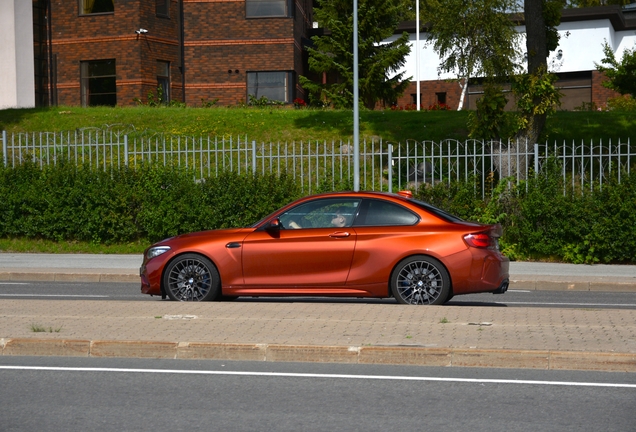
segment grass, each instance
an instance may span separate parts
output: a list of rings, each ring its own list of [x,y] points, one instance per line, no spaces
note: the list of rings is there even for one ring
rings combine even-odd
[[[127,244],[120,244],[108,245],[83,242],[75,242],[64,241],[56,242],[48,240],[23,238],[15,239],[6,239],[0,239],[0,252],[11,253],[51,253],[62,254],[66,253],[70,254],[77,253],[106,254],[142,254],[146,247],[149,246],[150,242],[142,242]]]
[[[246,108],[215,107],[211,108],[156,108],[140,106],[109,108],[54,107],[46,108],[0,110],[0,130],[11,132],[32,132],[90,130],[104,129],[124,132],[132,136],[160,133],[191,136],[246,137],[250,140],[270,142],[282,142],[316,140],[347,140],[352,138],[353,120],[351,110],[293,109],[288,107]],[[360,136],[362,140],[381,139],[386,142],[404,142],[408,140],[422,140],[467,139],[468,111],[363,111],[360,115]],[[636,115],[632,112],[561,111],[548,119],[544,135],[551,141],[582,141],[636,138]],[[149,242],[142,241],[132,244],[108,245],[78,242],[57,242],[33,239],[0,239],[0,252],[29,253],[92,253],[141,254]]]
[[[47,108],[0,110],[0,130],[11,132],[67,131],[103,129],[121,131],[131,135],[164,133],[178,135],[199,136],[238,137],[267,142],[283,142],[306,140],[344,140],[352,138],[353,120],[351,111],[341,110],[321,110],[307,109],[297,110],[283,107],[265,108],[172,108],[128,107],[106,108],[55,107]],[[395,142],[410,139],[423,139],[463,138],[467,133],[466,126],[467,112],[401,112],[389,111],[365,111],[361,112],[360,129],[360,138],[369,140],[376,137]]]
[[[112,108],[104,107],[85,108],[77,107],[61,107],[0,110],[0,130],[11,132],[67,131],[104,129],[124,132],[132,136],[163,133],[176,135],[229,137],[246,136],[250,140],[270,142],[285,142],[305,140],[345,140],[353,138],[353,120],[351,110],[295,109],[286,107],[250,108],[177,108],[165,107],[157,108],[141,106]],[[402,111],[379,110],[375,111],[360,111],[360,139],[381,138],[385,141],[394,142],[453,139],[466,140],[468,133],[468,111]],[[633,137],[636,132],[636,117],[630,112],[560,111],[549,119],[545,131],[549,140],[583,140]]]
[[[57,328],[53,329],[55,328],[49,326],[48,328],[43,326],[39,324],[31,324],[31,331],[34,332],[41,332],[58,333],[61,331],[61,327]]]

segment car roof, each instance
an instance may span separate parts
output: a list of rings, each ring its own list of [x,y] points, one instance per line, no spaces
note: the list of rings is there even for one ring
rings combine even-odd
[[[379,198],[385,198],[396,199],[402,201],[409,201],[413,196],[411,191],[402,191],[395,193],[372,191],[339,191],[337,192],[329,192],[311,195],[302,198],[297,201],[301,201],[318,198],[340,197],[344,197],[348,196],[351,197],[370,198],[374,197]]]

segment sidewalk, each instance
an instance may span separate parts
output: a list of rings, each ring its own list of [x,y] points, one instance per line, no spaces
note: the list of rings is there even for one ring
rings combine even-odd
[[[475,367],[495,367],[619,371],[636,372],[636,312],[632,310],[440,306],[436,307],[418,307],[388,304],[350,303],[306,300],[292,303],[249,299],[244,301],[203,303],[95,301],[0,300],[0,351],[6,356],[39,355],[93,356],[274,361],[299,361]],[[137,273],[142,257],[115,255],[78,255],[0,254],[0,281],[39,280],[138,281]],[[536,263],[511,263],[512,289],[558,289],[636,292],[636,266],[588,266]],[[33,331],[40,326],[43,332]]]

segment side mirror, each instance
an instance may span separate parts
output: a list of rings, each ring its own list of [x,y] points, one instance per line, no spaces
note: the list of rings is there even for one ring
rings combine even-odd
[[[270,231],[278,231],[284,228],[279,218],[274,218],[268,224],[266,229]]]

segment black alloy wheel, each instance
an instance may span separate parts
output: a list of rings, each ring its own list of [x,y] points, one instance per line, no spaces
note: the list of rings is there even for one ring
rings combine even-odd
[[[450,293],[450,277],[445,267],[437,260],[431,257],[422,255],[418,255],[404,259],[397,265],[392,274],[390,284],[393,295],[400,304],[425,305],[440,305],[446,302]]]
[[[164,284],[165,292],[171,300],[182,301],[206,301],[215,300],[219,297],[220,291],[220,279],[218,271],[209,259],[197,254],[184,254],[174,259],[167,267],[164,274]]]

